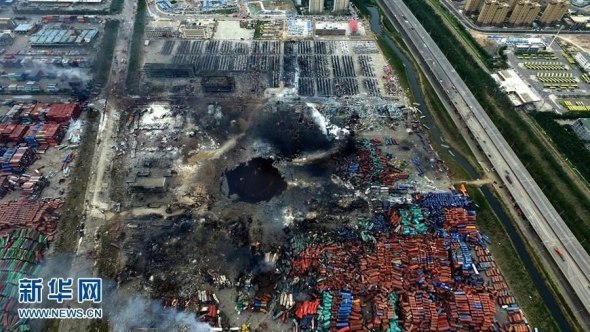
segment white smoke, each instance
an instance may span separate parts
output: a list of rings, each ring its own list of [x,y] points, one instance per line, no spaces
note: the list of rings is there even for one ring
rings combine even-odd
[[[62,80],[60,81],[79,80],[85,82],[92,80],[92,76],[90,72],[91,68],[73,67],[62,67],[56,66],[45,62],[33,61],[25,64],[20,70],[23,71],[30,70],[32,71],[39,70],[44,73],[44,75],[53,79]]]
[[[209,332],[213,330],[207,323],[199,322],[195,313],[178,311],[173,308],[164,308],[158,300],[146,298],[138,295],[126,295],[119,289],[114,281],[102,278],[102,297],[103,301],[98,307],[103,309],[103,314],[108,320],[113,332],[128,332],[134,328],[155,328],[160,331],[173,332]],[[38,276],[44,277],[46,282],[52,277],[74,278],[79,277],[92,276],[92,264],[90,260],[85,260],[70,254],[53,254],[47,256],[41,264]],[[64,270],[64,266],[72,266],[74,261],[76,265],[76,272]],[[77,303],[73,302],[68,305],[77,307]],[[43,302],[43,306],[49,306],[50,302]]]
[[[314,104],[310,103],[305,103],[308,107],[309,112],[314,121],[325,136],[332,137],[338,140],[343,138],[350,134],[349,130],[342,128],[330,123],[329,120],[324,117],[317,109]]]
[[[144,298],[139,296],[133,296],[126,298],[117,298],[114,303],[103,307],[107,312],[110,324],[115,332],[127,332],[134,328],[155,328],[164,331],[180,331],[203,332],[209,332],[213,329],[206,323],[197,321],[195,313],[177,311],[172,308],[164,308],[158,301]]]

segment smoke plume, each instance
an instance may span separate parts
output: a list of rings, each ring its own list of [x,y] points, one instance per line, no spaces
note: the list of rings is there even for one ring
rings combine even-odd
[[[164,331],[180,331],[209,332],[212,330],[208,324],[197,321],[196,317],[194,313],[182,312],[169,308],[165,308],[157,301],[137,296],[123,298],[114,296],[114,303],[107,305],[103,307],[107,312],[111,326],[115,332],[127,332],[134,328],[155,328]]]

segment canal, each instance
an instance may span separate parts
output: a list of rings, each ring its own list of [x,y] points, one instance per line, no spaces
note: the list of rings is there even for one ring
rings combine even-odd
[[[573,329],[560,309],[557,301],[544,282],[540,272],[534,264],[532,259],[525,247],[524,241],[506,213],[498,199],[493,194],[490,186],[482,186],[481,191],[496,215],[503,225],[523,263],[530,275],[535,287],[538,291],[544,302],[559,328],[563,331],[572,331]],[[427,106],[425,100],[423,93],[418,82],[418,76],[415,66],[398,47],[394,41],[388,35],[383,33],[383,30],[380,24],[380,14],[378,8],[374,7],[367,7],[369,11],[371,28],[374,33],[382,37],[394,52],[401,60],[405,68],[407,74],[409,87],[416,103],[420,104],[419,108],[425,118],[421,119],[430,129],[430,138],[436,141],[440,144],[444,144],[442,135]],[[456,161],[469,175],[473,179],[480,178],[477,171],[459,152],[454,152]]]

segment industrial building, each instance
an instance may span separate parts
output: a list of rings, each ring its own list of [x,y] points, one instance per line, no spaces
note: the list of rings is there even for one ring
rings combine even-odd
[[[577,53],[574,57],[575,60],[582,69],[587,72],[590,72],[590,56],[587,55],[589,54],[585,54],[580,52],[581,53]]]
[[[0,29],[12,29],[17,26],[16,25],[15,21],[11,18],[7,17],[4,17],[0,18]]]
[[[542,15],[541,14],[540,22],[543,24],[551,24],[560,21],[567,12],[570,6],[570,2],[567,0],[550,0],[547,5]]]
[[[470,13],[479,11],[483,3],[483,0],[467,0],[464,7],[464,10],[466,13]]]
[[[16,33],[21,34],[29,34],[33,32],[34,32],[38,25],[26,23],[21,23],[16,26],[13,31]]]
[[[590,119],[586,118],[582,118],[578,119],[573,123],[572,128],[578,137],[582,140],[586,141],[590,141]]]
[[[235,89],[235,82],[233,77],[227,76],[206,76],[208,77],[203,77],[202,84],[203,91],[208,93],[231,92]]]
[[[334,0],[334,4],[333,11],[343,11],[347,10],[349,6],[350,0]]]
[[[92,43],[98,35],[98,29],[85,29],[81,30],[73,29],[64,29],[44,28],[31,36],[30,40],[31,46],[79,46]]]
[[[486,0],[477,19],[477,23],[484,25],[496,25],[504,22],[508,13],[510,9],[510,5],[508,3],[495,0]]]
[[[528,0],[520,0],[515,3],[512,13],[509,18],[509,23],[513,25],[530,25],[537,17],[541,10],[541,5],[536,2]]]
[[[497,73],[492,75],[500,87],[508,96],[510,100],[515,107],[530,105],[534,105],[542,100],[517,73],[514,69],[508,69],[506,70],[498,71]]]
[[[143,68],[145,74],[150,78],[191,78],[195,76],[195,70],[194,65],[190,64],[179,64],[157,63],[146,63]]]

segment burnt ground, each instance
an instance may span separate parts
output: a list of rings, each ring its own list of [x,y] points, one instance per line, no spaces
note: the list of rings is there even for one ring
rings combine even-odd
[[[177,303],[187,303],[198,290],[213,289],[222,297],[222,311],[229,311],[246,281],[254,285],[249,296],[271,293],[281,275],[263,262],[264,253],[285,251],[290,240],[308,234],[322,234],[339,229],[356,227],[358,218],[371,214],[368,198],[362,193],[354,191],[352,184],[361,180],[335,176],[345,174],[347,160],[358,154],[359,142],[354,130],[363,125],[356,113],[347,108],[335,109],[336,117],[330,118],[338,128],[349,128],[349,134],[342,135],[331,129],[326,132],[309,107],[301,102],[270,102],[264,105],[254,101],[224,99],[208,100],[187,98],[171,101],[161,116],[153,104],[143,103],[127,110],[127,121],[122,121],[114,149],[119,151],[111,169],[111,199],[114,205],[108,215],[113,221],[101,240],[102,245],[98,254],[107,264],[98,264],[103,276],[115,279],[124,292],[142,294],[169,306],[175,303],[178,309],[188,309]],[[129,189],[135,173],[143,173],[150,177],[166,176],[168,185],[164,192],[134,192]],[[264,160],[264,165],[247,169],[232,180],[245,182],[241,193],[230,190],[226,174],[246,165],[253,160]],[[427,161],[426,154],[422,152],[416,137],[399,137],[398,154],[412,153]],[[251,319],[250,315],[235,317],[231,311],[226,313],[231,325]],[[249,186],[254,194],[261,191],[265,193],[264,199],[248,199]],[[280,185],[279,190],[267,191],[269,178]],[[158,116],[146,125],[146,118]]]

